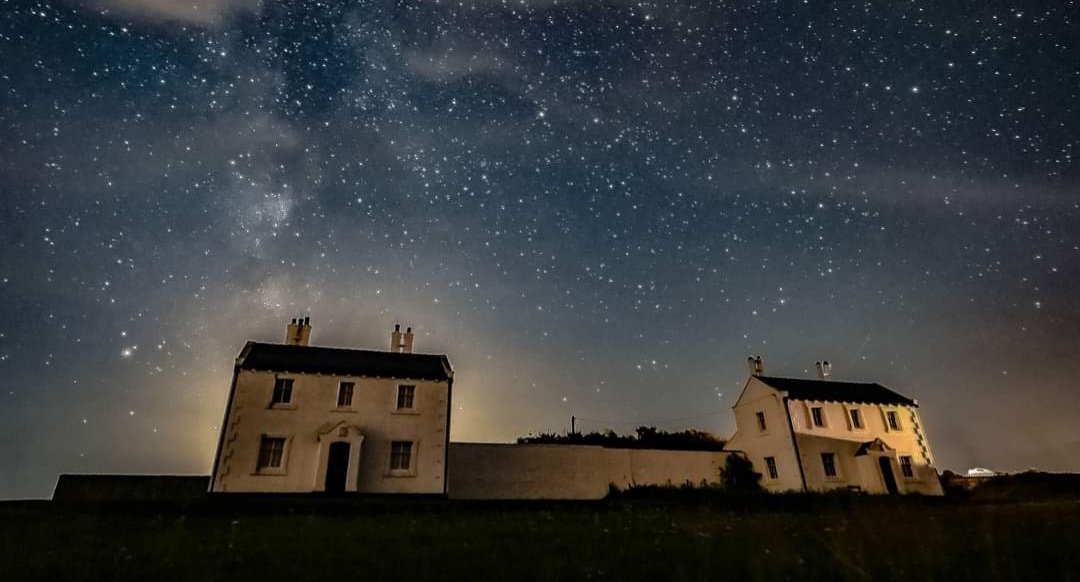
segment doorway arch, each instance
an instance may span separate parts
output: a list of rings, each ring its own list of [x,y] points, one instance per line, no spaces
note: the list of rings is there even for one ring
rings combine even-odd
[[[359,468],[364,437],[358,427],[344,421],[325,424],[317,432],[317,439],[320,443],[318,460],[312,484],[312,490],[338,494],[358,492],[359,488]]]

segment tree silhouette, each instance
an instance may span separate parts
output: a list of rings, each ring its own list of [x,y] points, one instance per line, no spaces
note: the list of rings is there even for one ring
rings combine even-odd
[[[721,482],[725,490],[734,493],[755,493],[763,490],[760,484],[762,474],[754,471],[752,463],[741,454],[732,454],[727,457],[724,468],[721,473]]]
[[[549,433],[542,433],[520,437],[516,440],[520,444],[592,445],[613,448],[707,451],[722,451],[726,441],[710,433],[693,429],[670,432],[651,426],[641,426],[631,435],[621,435],[609,429],[599,432],[561,434]]]

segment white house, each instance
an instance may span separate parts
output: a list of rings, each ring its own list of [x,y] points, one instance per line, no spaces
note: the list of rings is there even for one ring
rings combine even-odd
[[[224,422],[210,480],[210,492],[310,493],[323,492],[446,494],[447,458],[453,371],[447,356],[412,353],[413,335],[410,328],[403,335],[395,325],[389,352],[309,346],[311,327],[307,317],[290,322],[284,344],[247,342],[236,360]]]
[[[943,494],[916,401],[876,383],[837,382],[829,379],[831,370],[828,362],[818,362],[818,380],[766,376],[761,358],[750,357],[751,375],[735,405],[736,429],[726,448],[743,452],[762,475],[762,486],[771,491],[819,491],[845,489],[876,493],[919,493],[929,495]]]

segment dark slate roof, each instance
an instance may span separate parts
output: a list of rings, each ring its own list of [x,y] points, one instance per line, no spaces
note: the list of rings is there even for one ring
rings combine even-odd
[[[444,355],[392,352],[252,342],[248,342],[238,359],[238,365],[241,369],[299,373],[316,373],[341,376],[360,376],[428,380],[448,380],[453,374],[448,358]]]
[[[858,383],[827,380],[815,380],[758,376],[756,378],[773,388],[788,393],[789,398],[799,400],[845,402],[896,405],[916,406],[915,401],[877,383]]]

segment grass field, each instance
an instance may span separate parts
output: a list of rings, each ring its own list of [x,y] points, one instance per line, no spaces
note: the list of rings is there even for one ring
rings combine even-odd
[[[909,582],[915,580],[1077,580],[1080,576],[1080,501],[980,502],[969,500],[781,496],[754,500],[621,500],[581,503],[471,503],[428,500],[376,500],[345,502],[310,500],[216,500],[183,506],[159,504],[64,505],[46,502],[0,502],[0,580],[372,580],[893,580]]]

